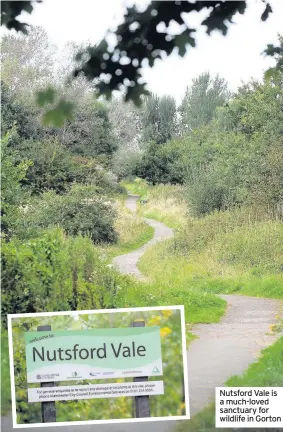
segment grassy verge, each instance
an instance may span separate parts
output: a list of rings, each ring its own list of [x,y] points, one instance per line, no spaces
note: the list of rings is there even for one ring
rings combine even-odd
[[[132,182],[122,182],[123,187],[130,192],[134,194],[140,195],[142,199],[147,199],[147,204],[138,204],[138,214],[144,217],[154,219],[164,223],[168,226],[178,231],[185,224],[186,218],[187,207],[183,197],[183,189],[181,186],[167,185],[161,185],[151,186],[141,179],[137,179]]]
[[[283,299],[283,278],[282,273],[283,251],[283,226],[279,222],[270,220],[255,222],[249,225],[236,226],[222,223],[229,211],[222,214],[190,222],[176,238],[165,243],[157,245],[147,251],[140,261],[139,266],[142,272],[148,276],[155,283],[168,288],[181,289],[188,294],[184,299],[187,303],[192,292],[200,297],[207,295],[232,293],[246,295],[279,299]],[[204,311],[199,301],[194,312],[187,320],[194,322],[214,322],[216,317],[221,317],[221,311],[215,315],[207,307]],[[235,225],[236,214],[228,214],[230,220],[235,216],[234,221]],[[209,224],[214,222],[214,226]]]
[[[262,354],[258,361],[252,364],[243,375],[231,377],[226,383],[227,386],[234,387],[283,387],[283,336],[278,339],[278,341],[270,347],[262,351]],[[215,428],[215,406],[212,404],[196,415],[189,421],[181,422],[176,429],[175,432],[213,432],[219,430]],[[256,428],[249,428],[249,431],[254,432],[258,431],[260,429]],[[269,432],[271,428],[262,428],[261,431]],[[231,428],[222,428],[221,431],[231,431]],[[247,430],[243,428],[237,428],[238,431]]]
[[[129,192],[135,195],[139,195],[142,199],[146,199],[148,194],[149,187],[146,182],[141,179],[137,178],[133,181],[130,181],[124,180],[121,182],[121,186],[127,190]]]
[[[272,219],[269,215],[250,208],[244,208],[228,211],[216,212],[202,218],[192,218],[184,208],[184,201],[175,201],[174,212],[176,216],[174,223],[178,228],[174,239],[154,246],[148,250],[139,262],[139,267],[143,274],[147,275],[153,283],[163,290],[164,298],[171,297],[173,291],[179,299],[182,295],[187,314],[186,318],[188,322],[202,322],[206,323],[219,321],[225,310],[225,306],[215,294],[226,294],[230,293],[279,299],[283,299],[283,277],[282,273],[283,253],[283,225],[277,220]],[[167,186],[160,185],[152,188],[151,196],[159,200],[159,210],[165,215],[163,219],[152,211],[150,217],[162,220],[170,226],[170,219],[166,204],[166,200],[170,197]],[[148,203],[143,210],[143,214],[148,215],[146,208],[155,206],[154,202]],[[186,219],[179,216],[187,214]]]
[[[115,228],[119,235],[119,239],[117,243],[113,245],[104,245],[99,248],[101,254],[108,263],[116,256],[128,253],[142,246],[152,238],[154,234],[154,229],[147,224],[145,222],[141,216],[127,209],[123,202],[119,201],[117,203],[117,210],[118,216],[115,224]]]

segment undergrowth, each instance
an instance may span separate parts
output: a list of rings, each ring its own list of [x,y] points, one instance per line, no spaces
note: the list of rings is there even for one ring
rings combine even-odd
[[[129,192],[140,196],[142,201],[146,201],[146,204],[138,203],[138,214],[147,218],[151,218],[164,223],[177,231],[182,228],[186,221],[187,206],[184,197],[184,190],[182,186],[163,184],[152,186],[145,181],[137,178],[132,182],[122,182],[123,187],[127,189]]]
[[[282,275],[283,263],[283,224],[278,220],[273,220],[267,216],[260,215],[254,216],[250,210],[242,209],[216,213],[201,219],[190,218],[187,223],[174,239],[155,246],[147,251],[140,261],[139,266],[142,272],[148,276],[155,283],[169,287],[181,288],[189,293],[194,292],[201,296],[205,294],[221,294],[234,293],[255,296],[274,298],[283,298],[283,279]],[[205,309],[206,322],[211,322],[210,311]],[[188,320],[191,320],[190,316],[186,316]]]
[[[139,248],[149,241],[154,236],[154,229],[146,223],[142,217],[134,213],[127,208],[121,200],[117,202],[116,212],[117,210],[117,217],[115,223],[115,229],[118,234],[118,240],[115,244],[109,245],[102,245],[99,249],[103,258],[110,263],[115,256],[125,254]]]

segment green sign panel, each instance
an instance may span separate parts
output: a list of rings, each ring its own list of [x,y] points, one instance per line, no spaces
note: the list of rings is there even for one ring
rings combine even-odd
[[[95,329],[79,331],[51,331],[25,332],[27,375],[27,382],[30,383],[75,380],[107,379],[112,378],[147,376],[162,376],[162,363],[160,333],[160,327],[132,327],[130,328],[117,328]]]

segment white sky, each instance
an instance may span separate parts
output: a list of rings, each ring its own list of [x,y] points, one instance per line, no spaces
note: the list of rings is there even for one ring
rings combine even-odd
[[[148,83],[148,89],[160,95],[165,94],[171,94],[180,102],[186,87],[197,74],[209,70],[214,76],[217,72],[228,81],[230,89],[234,90],[240,85],[242,80],[246,81],[252,77],[260,79],[264,70],[275,63],[271,59],[266,58],[261,54],[268,43],[276,43],[278,33],[283,34],[283,0],[269,0],[273,9],[273,13],[265,23],[261,21],[260,17],[264,7],[260,0],[249,0],[249,6],[244,16],[239,15],[235,20],[236,24],[230,26],[226,38],[217,32],[208,37],[205,33],[205,28],[201,28],[196,35],[197,44],[196,48],[190,48],[184,58],[179,58],[177,54],[158,62],[152,69],[146,68],[143,74]],[[87,40],[95,44],[104,37],[107,30],[114,27],[122,21],[125,4],[134,4],[142,6],[149,2],[145,0],[134,1],[112,0],[80,0],[80,2],[69,0],[44,0],[42,4],[36,4],[33,13],[22,15],[21,20],[34,25],[39,25],[45,28],[52,42],[60,46],[64,45],[67,41],[83,42]],[[192,24],[199,22],[200,18],[196,15],[191,18]]]

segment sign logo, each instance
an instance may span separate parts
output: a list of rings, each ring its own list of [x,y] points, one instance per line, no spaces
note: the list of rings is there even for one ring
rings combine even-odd
[[[152,373],[159,373],[160,372],[157,366],[155,366],[152,371]]]
[[[72,372],[72,377],[77,377],[78,375],[79,374],[75,371],[76,372]]]

